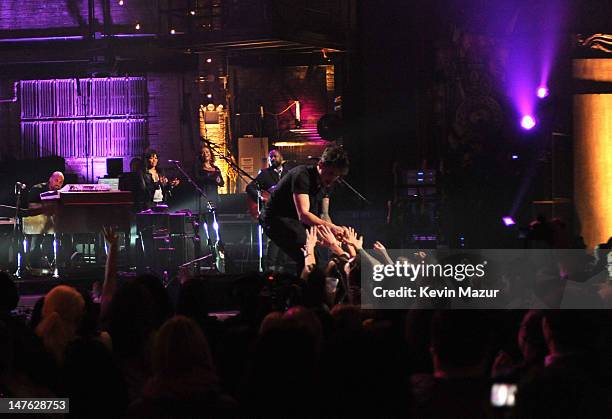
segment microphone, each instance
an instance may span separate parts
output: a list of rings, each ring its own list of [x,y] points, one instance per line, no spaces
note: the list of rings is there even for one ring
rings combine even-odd
[[[25,183],[17,182],[16,183],[15,187],[22,190],[26,189],[27,185]]]
[[[169,159],[171,160],[166,160],[170,163],[180,163],[180,161],[178,160],[173,160]]]

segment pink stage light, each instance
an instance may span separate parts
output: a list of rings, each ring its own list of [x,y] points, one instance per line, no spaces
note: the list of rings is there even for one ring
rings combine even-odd
[[[512,217],[508,216],[506,216],[502,218],[502,220],[505,226],[508,227],[516,224]]]
[[[542,86],[537,89],[537,97],[541,99],[542,99],[546,98],[549,94],[549,91],[547,87],[543,86]]]
[[[522,128],[526,130],[530,130],[535,127],[536,123],[536,121],[534,117],[530,115],[524,115],[521,119],[520,123]]]

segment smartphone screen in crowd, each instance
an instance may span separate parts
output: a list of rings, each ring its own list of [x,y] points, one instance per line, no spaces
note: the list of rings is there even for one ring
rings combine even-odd
[[[517,389],[517,384],[499,383],[493,383],[491,390],[491,405],[495,407],[509,407],[514,406],[515,402],[515,396]]]

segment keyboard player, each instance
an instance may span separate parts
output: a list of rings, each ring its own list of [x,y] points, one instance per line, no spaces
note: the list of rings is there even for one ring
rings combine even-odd
[[[32,267],[39,267],[36,265],[40,265],[41,269],[49,267],[49,261],[55,258],[53,250],[53,236],[44,234],[40,235],[36,234],[31,236],[31,238],[28,255],[26,257],[26,264],[32,265]],[[28,196],[28,208],[35,209],[42,207],[41,193],[60,190],[64,182],[64,176],[62,172],[57,171],[52,173],[48,181],[34,185],[30,190]]]
[[[42,207],[40,194],[45,192],[52,191],[56,191],[61,189],[63,185],[64,181],[64,176],[62,172],[58,171],[52,173],[48,181],[48,182],[41,183],[33,186],[30,190],[28,196],[28,208],[38,208]]]

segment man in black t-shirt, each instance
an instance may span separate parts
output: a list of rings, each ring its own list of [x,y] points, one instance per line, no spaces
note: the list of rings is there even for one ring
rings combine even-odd
[[[262,224],[267,236],[273,241],[296,262],[299,273],[304,265],[304,256],[302,249],[306,241],[306,226],[327,225],[335,235],[343,234],[343,228],[323,219],[316,215],[320,213],[322,198],[328,194],[328,188],[342,176],[348,173],[349,164],[348,157],[341,146],[331,146],[326,148],[319,162],[314,166],[298,166],[286,174],[279,182],[267,203],[262,219]]]

